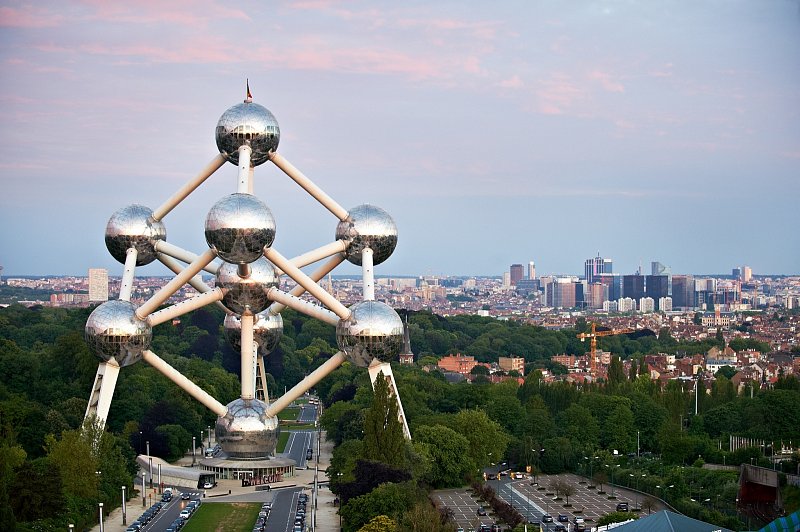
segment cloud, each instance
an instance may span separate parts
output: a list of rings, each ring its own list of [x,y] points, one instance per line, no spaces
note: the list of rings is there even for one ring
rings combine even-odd
[[[513,89],[519,89],[523,88],[524,84],[520,77],[516,74],[511,77],[500,81],[497,85],[502,88]]]
[[[610,73],[594,70],[588,74],[589,79],[599,82],[600,84],[606,91],[618,93],[624,92],[624,86],[619,82],[612,79]]]
[[[29,28],[38,28],[55,27],[61,25],[64,19],[61,15],[52,13],[44,9],[27,6],[23,6],[19,8],[5,7],[0,7],[0,27]]]
[[[538,109],[540,113],[553,115],[562,114],[567,110],[574,106],[576,102],[585,98],[586,92],[575,84],[567,74],[558,72],[551,75],[550,78],[539,82],[535,93],[538,103]]]
[[[225,19],[251,20],[247,13],[234,7],[229,3],[222,4],[211,0],[171,0],[167,2],[160,0],[138,0],[134,2],[109,2],[105,0],[83,0],[84,5],[90,6],[92,10],[89,18],[115,24],[126,23],[157,25],[175,25],[193,28],[206,27],[220,20]]]

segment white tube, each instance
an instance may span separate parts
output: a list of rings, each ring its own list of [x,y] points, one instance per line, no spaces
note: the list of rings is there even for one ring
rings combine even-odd
[[[184,285],[190,279],[200,271],[215,258],[215,254],[213,250],[209,249],[186,267],[182,272],[178,274],[140,307],[136,310],[136,316],[140,319],[145,319]]]
[[[271,161],[306,191],[340,220],[344,221],[348,217],[349,213],[301,172],[278,153],[273,151],[270,156]]]
[[[334,312],[338,316],[343,319],[347,319],[350,315],[350,311],[303,272],[273,248],[265,248],[264,254],[266,258],[278,267],[324,305]]]
[[[249,172],[248,191],[246,192],[252,195],[254,194],[254,167],[251,165]]]
[[[184,376],[169,364],[149,350],[143,351],[143,359],[198,401],[218,416],[223,417],[227,412],[227,408],[198,386]]]
[[[374,275],[373,268],[373,252],[370,247],[365,247],[362,251],[362,261],[363,299],[366,301],[373,301],[375,297]]]
[[[295,400],[317,384],[323,378],[329,374],[342,364],[346,359],[345,354],[339,351],[277,400],[268,407],[266,413],[267,416],[275,416]]]
[[[218,154],[215,158],[192,179],[187,183],[163,204],[154,211],[153,218],[157,221],[161,220],[165,216],[198,187],[209,177],[224,164],[226,160],[222,154]]]
[[[183,271],[183,267],[170,257],[162,253],[158,253],[157,257],[159,261],[172,271],[177,274]],[[209,286],[205,284],[200,276],[195,276],[188,280],[188,283],[200,293],[205,293],[212,289]],[[225,307],[220,301],[214,303],[227,314],[231,314],[231,311]]]
[[[344,261],[346,259],[342,253],[335,255],[328,261],[311,274],[308,276],[315,282],[319,282],[323,277],[329,273]],[[286,306],[274,301],[269,308],[269,313],[274,316],[282,312],[285,307]],[[297,297],[301,296],[305,293],[305,289],[299,284],[290,291],[290,295]]]
[[[187,299],[171,306],[155,312],[149,315],[146,320],[151,327],[164,323],[191,311],[196,310],[216,301],[220,301],[224,295],[222,288],[216,288]]]
[[[299,268],[307,266],[323,259],[346,251],[348,245],[347,241],[341,240],[337,240],[337,241],[327,244],[298,256],[291,259],[292,264]],[[278,275],[282,274],[282,271],[277,271]]]
[[[247,145],[241,145],[238,151],[239,164],[238,169],[238,182],[237,193],[250,193],[251,188],[250,181],[250,174],[252,149]]]
[[[253,335],[254,315],[248,311],[241,316],[241,347],[240,351],[241,363],[241,398],[245,400],[254,398],[254,381],[255,377],[254,373],[253,356]]]
[[[288,307],[292,309],[324,322],[336,326],[340,320],[338,316],[332,312],[324,308],[304,300],[298,298],[290,294],[273,287],[269,289],[267,295],[268,299],[278,302],[284,307]]]
[[[127,250],[120,290],[119,299],[125,301],[130,301],[132,293],[133,283],[138,252],[135,247],[132,247]]]
[[[164,240],[158,240],[154,245],[155,250],[168,256],[188,264],[197,260],[198,255],[179,247]],[[214,275],[217,275],[220,265],[218,264],[211,264],[204,266],[203,270]]]

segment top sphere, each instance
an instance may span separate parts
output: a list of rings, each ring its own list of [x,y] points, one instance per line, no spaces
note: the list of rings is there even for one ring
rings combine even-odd
[[[362,265],[362,252],[365,247],[371,248],[373,252],[373,264],[377,265],[389,258],[396,247],[397,239],[397,228],[391,216],[381,208],[366,204],[350,208],[348,218],[337,225],[336,234],[336,240],[342,239],[350,241],[346,254],[347,260],[353,264]]]
[[[270,111],[261,105],[250,102],[244,102],[233,106],[226,110],[220,118],[216,127],[216,143],[220,152],[229,162],[238,165],[239,161],[238,152],[239,148],[245,144],[252,148],[251,161],[252,166],[260,165],[268,160],[270,152],[277,150],[280,136],[280,130],[277,121]]]
[[[105,241],[107,248],[112,256],[121,263],[125,264],[127,251],[130,247],[135,247],[137,251],[136,266],[148,265],[158,257],[154,247],[156,240],[166,240],[166,230],[163,223],[153,219],[153,211],[145,206],[135,204],[123,208],[115,212],[108,221],[105,234]]]

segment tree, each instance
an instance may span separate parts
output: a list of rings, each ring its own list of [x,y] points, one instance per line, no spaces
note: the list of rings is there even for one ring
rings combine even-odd
[[[631,359],[630,369],[629,373],[629,377],[631,381],[635,381],[636,380],[638,375],[637,368],[636,359]]]
[[[641,508],[647,510],[649,515],[652,513],[652,509],[656,507],[657,502],[655,498],[649,495],[645,495],[642,500],[641,504]]]
[[[12,437],[4,431],[4,434],[0,438],[0,529],[5,530],[16,530],[16,519],[10,501],[10,495],[9,491],[14,477],[14,469],[22,465],[26,459],[26,454],[22,447],[15,444]]]
[[[715,377],[723,376],[729,380],[738,372],[735,368],[726,365],[722,367],[716,372]]]
[[[489,375],[489,369],[483,365],[477,364],[470,370],[470,374],[475,375]]]
[[[405,443],[402,426],[398,417],[398,408],[396,399],[390,391],[387,380],[384,376],[383,372],[379,372],[374,385],[374,392],[372,404],[365,414],[364,423],[364,457],[369,460],[374,460],[397,466],[404,466],[404,457],[403,450]]]
[[[448,425],[468,441],[468,449],[466,453],[466,460],[473,468],[473,473],[477,474],[478,470],[489,465],[493,456],[495,460],[504,455],[510,438],[499,424],[491,419],[483,410],[475,409],[462,410],[456,414]]]
[[[608,370],[608,381],[609,385],[614,386],[621,384],[625,379],[624,369],[620,360],[618,356],[613,356],[611,363]]]
[[[345,522],[343,529],[347,532],[357,531],[375,517],[381,515],[387,516],[391,519],[397,519],[417,501],[421,498],[417,488],[413,482],[407,482],[402,484],[386,483],[376,488],[369,493],[352,499],[339,510]]]
[[[397,527],[394,521],[385,515],[379,515],[370,520],[367,524],[360,528],[358,532],[396,532]]]
[[[638,519],[638,516],[630,512],[611,512],[602,516],[597,522],[598,527],[606,525],[613,523],[621,522]]]
[[[469,458],[469,442],[467,438],[447,427],[441,425],[429,426],[424,425],[417,428],[414,435],[414,447],[421,456],[429,461],[430,467],[424,478],[430,485],[436,488],[455,487],[462,485],[468,473],[474,470],[474,465]]]

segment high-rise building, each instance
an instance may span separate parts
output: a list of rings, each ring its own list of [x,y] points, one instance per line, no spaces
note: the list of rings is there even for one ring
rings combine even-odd
[[[628,297],[623,297],[625,298],[620,298],[617,302],[617,307],[619,312],[623,312],[636,311],[637,307],[636,300],[632,298]]]
[[[672,302],[673,308],[690,309],[696,307],[695,298],[695,284],[693,275],[672,275]]]
[[[536,272],[535,265],[534,261],[530,261],[528,264],[528,280],[532,280],[536,279]]]
[[[644,297],[639,300],[639,311],[643,313],[652,313],[655,309],[655,301],[650,297]]]
[[[622,278],[619,274],[607,273],[595,275],[595,281],[603,284],[608,289],[607,300],[616,300],[622,297]]]
[[[548,286],[546,293],[546,305],[557,308],[574,308],[578,302],[583,300],[582,284],[578,282],[575,278],[567,277],[563,278],[555,278]]]
[[[612,273],[613,267],[613,263],[611,259],[601,258],[599,252],[598,253],[597,257],[588,259],[585,262],[585,278],[588,284],[598,280],[594,277],[599,274],[608,274]]]
[[[502,286],[507,288],[511,286],[511,277],[509,272],[504,272],[503,275],[502,282]]]
[[[751,281],[752,279],[752,269],[748,266],[743,266],[742,271],[742,281],[747,283]]]
[[[105,269],[97,269],[93,268],[88,270],[89,300],[92,302],[108,301],[108,271]]]
[[[510,282],[511,286],[516,286],[517,282],[524,278],[524,269],[522,264],[512,264],[509,271],[510,275]]]
[[[647,275],[645,282],[645,295],[657,302],[661,299],[669,296],[669,277],[666,275]],[[657,308],[658,311],[663,309]]]
[[[623,296],[627,298],[631,298],[637,301],[645,296],[645,276],[636,274],[632,275],[624,275],[622,279],[623,289]]]
[[[667,312],[672,312],[672,297],[663,297],[658,300],[658,307],[660,311]]]
[[[586,284],[585,299],[587,308],[594,309],[602,309],[604,304],[608,299],[608,287],[599,282]]]
[[[737,280],[742,278],[742,271],[740,267],[738,267],[732,269],[732,278]]]
[[[662,275],[667,276],[668,280],[668,290],[667,295],[672,296],[672,275],[671,268],[657,261],[653,261],[651,264],[651,274],[655,276],[658,275]]]

